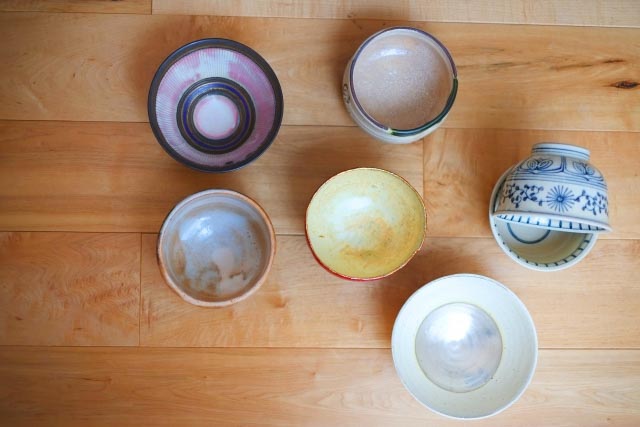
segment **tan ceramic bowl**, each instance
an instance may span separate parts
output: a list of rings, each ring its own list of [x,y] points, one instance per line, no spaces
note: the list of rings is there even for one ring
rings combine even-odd
[[[275,253],[275,236],[272,224],[263,209],[254,200],[234,191],[213,189],[194,194],[177,204],[166,219],[161,229],[158,241],[157,254],[161,273],[169,286],[188,302],[200,306],[217,307],[229,305],[245,298],[257,290],[265,280],[272,265]]]
[[[410,184],[399,176],[385,170],[370,168],[360,168],[345,171],[331,178],[318,189],[308,207],[306,217],[306,233],[311,250],[321,265],[331,272],[341,277],[353,280],[373,280],[387,276],[403,267],[421,247],[426,234],[426,217],[424,205],[420,196]]]

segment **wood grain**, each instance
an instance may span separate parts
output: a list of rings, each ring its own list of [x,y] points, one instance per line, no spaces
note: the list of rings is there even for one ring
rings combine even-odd
[[[502,174],[510,167],[530,155],[532,145],[538,142],[557,141],[581,146],[591,150],[591,161],[604,175],[608,185],[610,217],[614,232],[602,234],[600,238],[640,239],[640,189],[638,181],[637,161],[640,157],[637,133],[615,132],[584,132],[513,130],[480,130],[443,129],[424,141],[424,196],[429,222],[429,233],[434,236],[469,237],[479,237],[492,236],[488,224],[488,212],[489,200],[494,186]]]
[[[164,282],[159,273],[155,255],[156,235],[144,235],[142,247],[142,287],[141,346],[213,347],[320,347],[353,348],[389,347],[392,327],[399,310],[410,295],[424,284],[442,276],[465,272],[489,276],[510,287],[526,304],[536,323],[540,345],[544,348],[640,348],[640,289],[630,284],[628,278],[640,275],[640,241],[600,241],[584,261],[570,269],[552,274],[528,271],[518,266],[501,251],[493,239],[429,238],[423,249],[404,269],[384,280],[361,283],[345,281],[325,272],[314,260],[303,237],[278,236],[276,261],[267,281],[257,293],[247,300],[223,309],[209,310],[190,305],[178,297]]]
[[[541,141],[561,141],[584,146],[592,150],[592,162],[603,171],[608,182],[613,233],[604,233],[602,239],[640,238],[640,190],[635,161],[640,155],[634,132],[582,132],[461,129],[441,129],[424,142],[424,185],[422,175],[422,143],[400,146],[378,143],[357,128],[283,127],[275,143],[262,158],[246,168],[229,174],[209,175],[192,171],[175,162],[160,148],[147,124],[29,122],[0,122],[0,181],[13,184],[0,187],[0,229],[34,231],[112,231],[157,232],[165,216],[178,200],[194,192],[213,187],[230,188],[248,194],[264,206],[280,234],[302,234],[305,209],[314,191],[333,174],[352,167],[371,166],[391,169],[408,179],[421,192],[423,187],[428,216],[428,227],[430,236],[491,237],[487,217],[488,202],[492,187],[505,169],[527,156],[533,143]]]
[[[415,0],[403,0],[391,2],[384,0],[314,0],[310,1],[288,0],[153,0],[153,14],[203,14],[229,16],[256,16],[296,18],[373,19],[396,20],[523,24],[639,27],[640,23],[640,10],[634,0],[617,0],[613,1],[595,0],[545,0],[541,1],[529,0],[484,0],[480,1],[450,0],[425,1]]]
[[[11,11],[66,12],[105,13],[118,13],[147,14],[151,14],[151,0],[0,0],[0,11]]]
[[[261,425],[422,426],[426,425],[457,426],[460,422],[434,414],[416,402],[402,386],[395,372],[389,350],[271,349],[235,349],[217,350],[177,349],[100,349],[2,348],[0,352],[0,415],[5,423],[13,426],[90,424],[95,425]],[[532,383],[521,399],[506,411],[490,419],[474,422],[477,426],[531,426],[551,423],[555,426],[637,425],[640,421],[640,398],[637,387],[640,377],[640,352],[631,350],[585,351],[565,351],[543,350],[540,354],[537,370]]]
[[[291,125],[327,125],[354,126],[343,105],[340,91],[342,74],[349,58],[367,37],[391,22],[374,20],[296,20],[277,18],[246,18],[86,14],[58,14],[22,13],[0,15],[0,51],[4,59],[0,67],[0,119],[142,122],[148,120],[146,108],[147,93],[154,71],[168,54],[185,43],[203,37],[231,38],[251,46],[267,59],[276,71],[283,87],[285,103],[284,123]],[[639,29],[425,23],[396,22],[392,24],[410,24],[429,31],[441,39],[450,50],[458,66],[460,85],[458,98],[444,126],[458,128],[494,128],[640,131],[640,44]]]
[[[210,188],[228,188],[247,194],[263,206],[270,216],[278,233],[303,234],[306,207],[316,189],[327,179],[337,173],[350,168],[365,166],[386,168],[403,176],[421,193],[423,184],[421,142],[405,147],[379,143],[357,128],[307,127],[283,127],[276,141],[260,159],[239,171],[223,174],[207,174],[191,170],[173,160],[157,143],[148,124],[25,122],[0,122],[0,182],[12,183],[0,187],[0,230],[49,230],[118,232],[127,231],[157,232],[170,209],[181,199],[195,192]]]
[[[0,326],[0,345],[92,345],[96,346],[115,345],[122,346],[139,344],[139,300],[140,236],[135,234],[36,233],[0,233]]]

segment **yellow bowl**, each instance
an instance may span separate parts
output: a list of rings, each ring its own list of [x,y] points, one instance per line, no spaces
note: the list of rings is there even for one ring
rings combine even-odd
[[[341,277],[353,280],[373,280],[387,276],[403,267],[421,247],[426,234],[426,217],[424,204],[419,194],[406,180],[388,171],[371,168],[358,168],[343,172],[326,181],[316,192],[308,207],[306,217],[306,233],[310,248],[320,264],[331,272]]]

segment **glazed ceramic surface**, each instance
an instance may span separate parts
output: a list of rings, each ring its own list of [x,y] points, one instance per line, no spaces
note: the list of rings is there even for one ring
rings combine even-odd
[[[158,242],[158,258],[161,272],[168,284],[183,298],[190,303],[203,306],[223,306],[239,301],[254,292],[264,281],[271,267],[275,252],[275,234],[269,218],[258,204],[242,194],[226,190],[207,190],[188,197],[178,204],[167,217],[161,229]]]
[[[516,295],[503,285],[486,277],[468,274],[458,274],[437,279],[422,287],[409,298],[400,311],[394,325],[392,337],[392,354],[397,373],[405,386],[416,399],[430,409],[445,416],[464,419],[483,418],[497,414],[515,402],[523,393],[532,379],[537,361],[537,337],[534,324],[526,308]]]
[[[578,263],[590,252],[597,240],[597,233],[591,232],[569,232],[562,229],[556,229],[534,226],[530,224],[506,221],[494,215],[495,209],[503,196],[503,188],[506,177],[510,175],[511,170],[508,170],[498,181],[494,187],[491,198],[489,210],[489,219],[492,232],[497,243],[507,255],[522,266],[539,271],[555,271],[565,269]]]
[[[393,143],[410,143],[422,138],[437,128],[445,118],[452,106],[457,92],[457,74],[455,65],[448,51],[435,37],[418,29],[407,27],[393,27],[378,32],[365,41],[356,52],[346,67],[343,80],[343,96],[345,104],[354,121],[369,134],[383,141]]]
[[[281,124],[283,108],[282,92],[275,73],[263,58],[248,47],[234,41],[222,39],[203,39],[188,44],[173,52],[160,66],[153,80],[149,94],[148,107],[150,122],[156,137],[165,150],[178,161],[199,170],[213,172],[223,172],[239,168],[253,161],[267,149],[275,138]]]
[[[330,271],[342,277],[357,280],[372,280],[391,274],[406,264],[420,248],[425,237],[426,219],[425,209],[421,197],[410,184],[400,177],[388,171],[369,168],[361,168],[344,171],[330,179],[317,190],[308,207],[306,218],[306,231],[309,244],[318,261]]]
[[[549,229],[562,229],[570,232],[599,231],[610,231],[607,186],[603,175],[589,161],[589,151],[583,148],[565,144],[543,143],[534,146],[530,157],[516,165],[506,177],[500,196],[495,207],[496,218],[513,223],[521,223]]]

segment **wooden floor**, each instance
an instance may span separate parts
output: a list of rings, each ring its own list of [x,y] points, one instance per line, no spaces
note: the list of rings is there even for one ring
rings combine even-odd
[[[640,8],[635,0],[482,0],[475,2],[460,0],[349,0],[176,0],[0,0],[0,424],[10,426],[67,425],[284,425],[353,426],[460,425],[420,407],[395,375],[389,346],[394,319],[405,300],[422,285],[443,275],[465,272],[487,275],[507,285],[524,301],[536,322],[541,350],[534,380],[522,398],[504,413],[473,425],[640,426]],[[147,92],[155,69],[170,52],[186,42],[203,37],[229,37],[253,47],[271,63],[283,86],[285,105],[284,124],[274,145],[258,161],[239,171],[216,176],[192,171],[172,160],[155,141],[146,114]],[[535,141],[557,141],[586,146],[609,182],[613,234],[604,235],[583,263],[558,273],[535,273],[517,265],[503,254],[491,236],[486,213],[492,186],[506,168],[526,156]],[[271,216],[277,232],[278,253],[268,281],[252,298],[225,309],[203,309],[186,304],[163,283],[155,259],[156,232],[171,207],[186,195],[208,188],[231,188],[255,198]],[[314,190],[334,173],[357,166],[379,166],[401,174],[423,194],[428,211],[428,238],[423,249],[404,269],[389,278],[371,283],[348,283],[327,273],[315,263],[303,236],[304,212]],[[432,32],[449,47],[459,69],[459,96],[443,128],[423,141],[407,146],[385,145],[370,138],[352,123],[341,101],[340,78],[351,53],[374,31],[393,25],[411,25]]]

